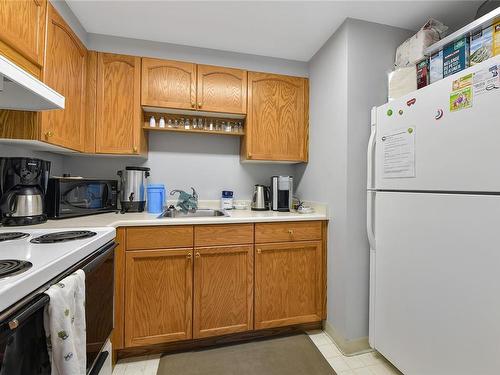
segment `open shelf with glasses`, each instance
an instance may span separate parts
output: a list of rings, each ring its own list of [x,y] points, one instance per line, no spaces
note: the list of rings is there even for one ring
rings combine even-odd
[[[245,134],[245,119],[237,118],[232,118],[212,116],[201,116],[199,113],[195,115],[177,114],[157,112],[144,112],[144,122],[143,129],[149,131],[169,132],[192,133],[217,135],[242,136]],[[155,125],[153,128],[150,124],[151,117],[155,117]],[[165,127],[160,127],[160,119],[163,118],[165,123]]]

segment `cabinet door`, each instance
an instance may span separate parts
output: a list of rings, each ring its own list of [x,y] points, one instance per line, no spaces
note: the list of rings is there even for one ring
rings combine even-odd
[[[320,321],[322,314],[322,248],[321,241],[310,241],[306,242],[282,243],[273,244],[256,245],[255,266],[255,329],[262,329],[304,323]]]
[[[247,72],[242,70],[215,66],[198,65],[197,69],[197,107],[199,110],[240,114],[245,114],[247,106]]]
[[[125,346],[129,347],[154,344],[187,339],[192,338],[192,272],[193,268],[192,257],[193,249],[178,249],[174,250],[151,250],[131,251],[126,253],[125,337]]]
[[[161,107],[184,109],[194,109],[196,105],[196,64],[176,61],[165,60],[146,58],[142,58],[142,100],[141,104],[144,106]]]
[[[60,93],[65,97],[65,110],[47,111],[42,114],[41,139],[49,143],[81,151],[84,147],[85,125],[85,92],[86,70],[86,48],[54,8],[50,3],[48,9],[47,36],[47,50],[44,71],[44,79],[45,83]]]
[[[296,162],[307,161],[308,128],[307,119],[308,108],[307,89],[307,78],[293,77],[262,73],[248,72],[248,111],[246,125],[246,134],[242,151],[242,158],[252,160],[267,160]]]
[[[40,68],[43,64],[43,58],[44,50],[47,0],[0,0],[0,53],[24,68],[34,75],[39,77],[40,73]]]
[[[194,338],[201,338],[245,331],[253,329],[253,250],[251,245],[202,248],[195,249],[194,292],[194,311],[193,332]]]
[[[140,99],[140,57],[105,53],[98,53],[97,82],[96,147],[96,153],[125,154],[136,154],[140,152],[142,135]]]

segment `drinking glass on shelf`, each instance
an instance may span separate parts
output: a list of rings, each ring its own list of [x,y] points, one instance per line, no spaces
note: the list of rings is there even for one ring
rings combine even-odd
[[[175,118],[174,124],[174,128],[178,128],[179,126],[178,120],[176,119]]]
[[[184,128],[187,130],[191,128],[189,119],[186,119],[184,124]]]
[[[221,130],[221,126],[218,120],[216,120],[215,129],[216,131],[220,131]]]
[[[173,126],[172,119],[168,119],[167,123],[167,127],[170,128],[174,127]]]

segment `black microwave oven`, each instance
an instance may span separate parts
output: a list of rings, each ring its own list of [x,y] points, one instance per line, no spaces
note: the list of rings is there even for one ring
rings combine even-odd
[[[49,178],[45,200],[47,216],[51,219],[58,219],[89,215],[107,212],[117,211],[117,180],[108,180],[64,177]]]

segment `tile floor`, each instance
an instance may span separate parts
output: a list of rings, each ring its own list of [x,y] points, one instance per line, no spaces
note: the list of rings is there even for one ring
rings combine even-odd
[[[344,356],[326,333],[321,330],[307,332],[311,339],[338,375],[401,375],[401,373],[384,358],[376,352],[372,352],[351,356]],[[116,365],[112,375],[156,375],[160,359],[160,355],[153,355],[151,356],[138,357],[119,361]]]

